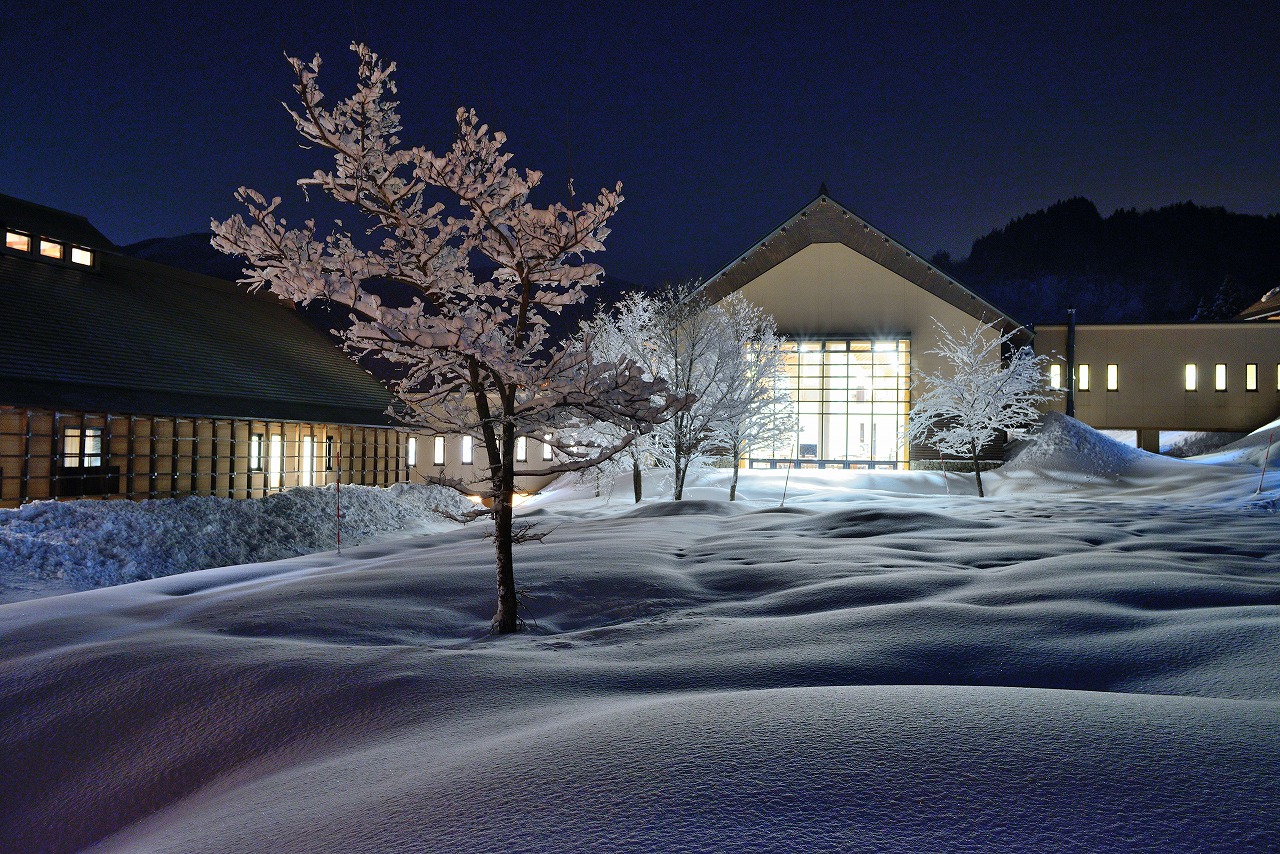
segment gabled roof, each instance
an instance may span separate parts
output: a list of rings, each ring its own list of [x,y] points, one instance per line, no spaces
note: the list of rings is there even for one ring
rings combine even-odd
[[[1259,300],[1242,311],[1235,319],[1240,321],[1280,319],[1280,286],[1265,293]]]
[[[824,190],[814,200],[713,276],[703,285],[702,293],[713,302],[734,292],[811,244],[840,243],[979,320],[998,323],[1006,332],[1019,328],[1023,325],[974,293],[915,253],[877,229],[830,197]]]
[[[0,228],[8,228],[35,235],[48,237],[94,249],[115,249],[114,244],[98,231],[85,217],[61,211],[31,202],[0,194]]]
[[[291,307],[246,293],[230,282],[103,251],[95,269],[45,262],[38,257],[0,251],[0,404],[88,411],[195,417],[244,418],[369,425],[391,424],[385,410],[393,399],[386,389],[339,350],[333,339],[309,326]]]

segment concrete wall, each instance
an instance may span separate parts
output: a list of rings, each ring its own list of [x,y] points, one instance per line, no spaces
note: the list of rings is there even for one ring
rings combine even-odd
[[[1280,364],[1280,323],[1254,323],[1078,325],[1076,336],[1076,363],[1090,365],[1091,390],[1076,392],[1076,418],[1098,429],[1229,431],[1247,432],[1280,415],[1277,371]],[[1037,326],[1034,347],[1038,353],[1066,358],[1066,326]],[[1197,364],[1198,390],[1184,390],[1185,365]],[[1216,392],[1214,372],[1216,364],[1226,364],[1227,390]],[[1246,391],[1246,365],[1257,365],[1257,391]],[[1115,392],[1106,389],[1107,365],[1117,365],[1118,381]]]

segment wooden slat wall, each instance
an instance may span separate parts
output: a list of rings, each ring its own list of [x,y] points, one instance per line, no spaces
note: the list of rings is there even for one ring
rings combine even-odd
[[[234,498],[260,497],[302,484],[303,436],[311,436],[315,469],[311,482],[320,487],[337,481],[336,461],[325,461],[326,438],[334,437],[335,455],[340,449],[342,482],[386,486],[406,479],[403,469],[405,434],[393,428],[356,427],[310,423],[181,418],[42,410],[0,405],[0,508],[14,508],[28,501],[58,498],[140,499],[206,495]],[[114,478],[115,492],[100,495],[66,494],[84,488],[85,479],[64,467],[63,430],[101,429],[104,470],[118,471]],[[263,470],[250,470],[251,435],[263,435]],[[277,478],[270,455],[271,436],[282,437],[285,465]]]

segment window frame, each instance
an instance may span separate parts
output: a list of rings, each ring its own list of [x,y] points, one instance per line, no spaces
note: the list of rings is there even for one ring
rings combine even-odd
[[[434,436],[433,447],[433,464],[437,466],[444,466],[446,463],[445,448],[445,439],[444,435]]]
[[[474,438],[468,435],[463,435],[461,445],[461,464],[466,465],[474,465]]]
[[[101,468],[105,465],[105,456],[103,452],[103,427],[63,426],[61,464],[65,468],[76,468],[80,469]],[[91,444],[96,448],[92,451],[89,449]]]
[[[250,472],[261,472],[265,471],[266,443],[265,432],[251,432],[249,438],[248,463]]]
[[[528,458],[527,437],[523,436],[517,436],[515,442],[515,448],[514,450],[515,462],[520,463],[528,463]]]
[[[1214,388],[1215,392],[1228,392],[1227,363],[1215,363],[1214,370]]]
[[[1258,382],[1258,363],[1246,363],[1245,368],[1245,391],[1255,393],[1259,391]]]
[[[1197,392],[1199,380],[1198,363],[1185,363],[1184,368],[1183,387],[1185,392]]]
[[[1087,392],[1091,390],[1091,372],[1089,363],[1081,363],[1077,365],[1076,391]]]
[[[408,436],[406,446],[406,465],[411,468],[416,467],[418,458],[417,451],[417,436]]]
[[[33,241],[35,239],[31,233],[17,229],[5,228],[5,249],[9,251],[30,254],[32,253]],[[25,241],[25,246],[21,247],[10,245],[11,238],[17,238]]]
[[[1106,390],[1109,392],[1118,392],[1118,364],[1109,362],[1106,366]]]

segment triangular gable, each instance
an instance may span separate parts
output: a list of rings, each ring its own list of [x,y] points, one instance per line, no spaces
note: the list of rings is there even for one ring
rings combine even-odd
[[[824,192],[772,232],[710,278],[703,287],[702,293],[713,302],[728,296],[811,244],[840,243],[982,322],[995,322],[1006,332],[1023,326],[1014,319],[832,199]]]

